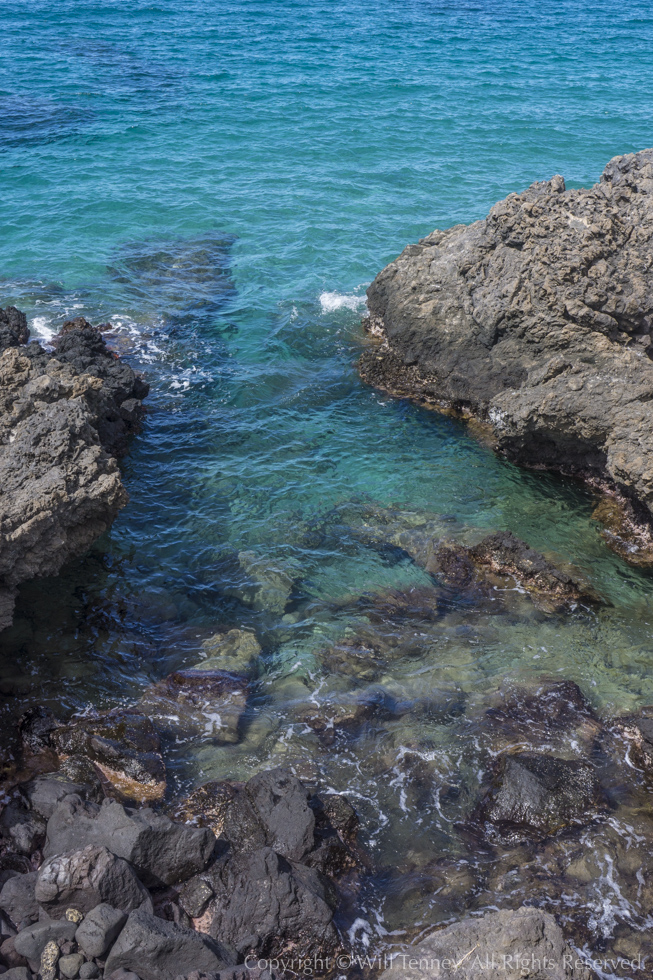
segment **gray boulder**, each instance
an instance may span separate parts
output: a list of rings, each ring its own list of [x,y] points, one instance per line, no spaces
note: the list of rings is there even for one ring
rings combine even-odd
[[[42,953],[48,943],[53,941],[58,944],[74,938],[77,927],[77,923],[66,920],[49,920],[24,929],[14,938],[14,947],[16,952],[27,959],[30,964],[38,964]]]
[[[83,849],[66,854],[57,855],[46,860],[38,871],[35,887],[35,897],[51,918],[62,918],[70,907],[84,913],[89,912],[104,901],[127,913],[151,901],[148,893],[126,860],[115,856],[105,846],[88,845]]]
[[[9,917],[14,926],[19,930],[37,921],[39,917],[40,909],[38,902],[35,896],[35,888],[37,876],[37,872],[31,872],[26,874],[18,874],[8,880],[4,885],[0,894],[0,907]]]
[[[83,798],[89,797],[93,798],[97,792],[96,788],[89,785],[70,781],[59,773],[54,772],[38,776],[25,785],[24,792],[33,810],[43,818],[49,819],[57,804],[68,795],[75,794]]]
[[[653,505],[653,362],[653,276],[649,260],[653,237],[653,149],[611,159],[597,184],[589,189],[567,189],[560,175],[499,201],[482,221],[434,232],[405,250],[377,276],[368,291],[369,332],[382,343],[365,351],[360,362],[361,377],[380,388],[480,419],[491,427],[498,449],[518,464],[559,470],[606,483],[636,505],[629,518],[640,521],[641,533],[620,551],[635,561],[653,558],[649,529]]]
[[[155,813],[149,808],[134,810],[107,798],[101,806],[83,801],[72,795],[57,805],[48,823],[44,855],[49,857],[91,844],[105,847],[115,855],[123,858],[132,865],[143,882],[148,885],[173,884],[184,881],[205,868],[215,845],[215,837],[209,828],[194,828],[172,822],[168,817]]]
[[[105,965],[105,978],[120,969],[137,971],[141,980],[174,980],[181,973],[187,972],[190,967],[205,972],[218,972],[225,966],[234,963],[233,954],[220,943],[201,933],[186,929],[141,911],[135,911],[130,914],[126,924],[112,948]]]
[[[212,879],[215,896],[210,908],[214,913],[209,933],[236,949],[242,955],[252,952],[262,956],[275,956],[291,943],[305,955],[330,955],[338,944],[333,919],[333,901],[323,878],[318,872],[303,865],[288,861],[270,848],[263,848],[252,853],[238,854],[228,859]]]
[[[80,948],[91,958],[103,958],[119,934],[127,919],[127,915],[122,911],[106,903],[102,903],[89,912],[79,926],[75,935],[75,939]]]
[[[32,980],[32,974],[27,967],[13,967],[8,970],[2,975],[5,980]]]
[[[594,974],[582,961],[578,953],[570,947],[553,916],[533,908],[521,908],[516,911],[491,912],[482,917],[463,920],[433,934],[418,945],[394,955],[392,966],[382,974],[381,980],[475,980],[480,977],[493,980],[592,980]]]

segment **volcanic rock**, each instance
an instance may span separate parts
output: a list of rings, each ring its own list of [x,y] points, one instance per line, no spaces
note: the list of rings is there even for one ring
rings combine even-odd
[[[187,973],[190,966],[205,972],[217,972],[224,966],[235,962],[232,952],[221,943],[203,934],[177,926],[142,911],[136,911],[131,913],[125,925],[112,948],[105,965],[105,977],[120,969],[138,971],[138,976],[144,980],[174,980],[178,975]]]
[[[611,488],[635,504],[636,515],[645,532],[622,552],[640,558],[651,544],[650,522],[653,511],[653,441],[650,404],[653,397],[653,279],[649,259],[653,234],[653,149],[613,158],[593,188],[566,190],[563,178],[556,175],[496,204],[484,220],[435,232],[409,247],[377,276],[368,291],[368,331],[382,342],[362,353],[360,373],[367,382],[394,393],[471,416],[488,423],[499,450],[518,464],[564,471]]]
[[[481,804],[478,815],[488,833],[507,843],[515,843],[527,839],[539,838],[553,834],[567,826],[589,823],[604,804],[600,785],[591,764],[573,760],[566,760],[544,755],[519,754],[503,757],[498,763],[492,788]]]
[[[329,955],[337,946],[337,935],[333,922],[333,899],[322,876],[316,871],[298,863],[289,861],[267,846],[249,853],[237,854],[226,861],[211,879],[216,896],[209,908],[214,912],[209,932],[235,948],[242,957],[250,951],[263,956],[274,956],[291,943],[302,950],[302,955]]]
[[[119,934],[127,919],[125,912],[106,903],[101,903],[88,913],[77,929],[75,939],[80,948],[90,957],[103,958]]]
[[[35,888],[37,876],[37,871],[24,874],[18,874],[6,881],[0,892],[0,908],[7,914],[18,931],[36,922],[39,918],[40,908],[35,895]]]
[[[148,808],[133,810],[107,798],[101,807],[71,795],[57,805],[48,823],[44,855],[48,857],[70,852],[74,849],[92,844],[102,846],[132,864],[142,881],[147,885],[172,884],[186,880],[205,867],[215,846],[215,837],[208,828],[193,828],[172,822],[169,818]]]
[[[522,980],[525,976],[532,980],[592,980],[594,975],[568,943],[552,915],[534,908],[523,907],[513,911],[490,912],[479,918],[469,918],[434,933],[418,944],[394,955],[392,966],[381,975],[381,980],[437,980],[476,980],[481,976],[494,980]]]
[[[202,735],[210,738],[218,744],[234,744],[240,739],[239,724],[246,706],[249,687],[246,679],[242,676],[200,663],[192,668],[176,671],[147,691],[139,703],[140,708],[153,718],[158,730],[173,737],[190,737]]]
[[[17,585],[31,578],[56,574],[66,561],[84,553],[95,539],[108,528],[127,499],[114,455],[125,450],[127,434],[134,428],[148,386],[108,350],[100,332],[86,323],[61,337],[53,354],[34,342],[23,347],[29,336],[24,315],[10,306],[0,314],[0,482],[4,491],[0,499],[0,630],[11,624]],[[121,410],[129,403],[129,419]]]
[[[146,802],[161,799],[165,792],[166,776],[159,736],[150,719],[137,708],[116,708],[104,713],[92,712],[56,728],[50,736],[50,742],[57,752],[60,760],[71,774],[86,776],[90,767],[112,794],[129,801]]]
[[[123,911],[128,912],[140,907],[144,902],[149,904],[149,895],[127,862],[108,851],[105,846],[89,845],[82,849],[71,853],[57,855],[45,861],[38,872],[35,888],[35,897],[51,918],[62,918],[71,907],[87,914],[101,903],[107,903]]]

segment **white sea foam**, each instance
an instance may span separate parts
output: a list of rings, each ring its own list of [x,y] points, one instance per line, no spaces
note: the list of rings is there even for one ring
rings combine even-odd
[[[58,327],[54,326],[51,319],[45,316],[35,316],[29,323],[30,334],[32,338],[49,343],[58,331]]]
[[[366,297],[353,294],[343,294],[336,291],[326,291],[321,293],[319,299],[323,313],[329,313],[341,309],[348,309],[356,312],[366,305]]]

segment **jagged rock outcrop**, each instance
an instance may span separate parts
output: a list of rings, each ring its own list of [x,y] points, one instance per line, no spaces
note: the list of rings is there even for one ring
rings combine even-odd
[[[593,188],[566,190],[562,176],[538,183],[496,204],[484,220],[435,232],[409,247],[377,276],[368,291],[368,331],[383,342],[364,351],[359,367],[364,380],[390,392],[481,419],[490,424],[499,450],[520,465],[553,469],[581,476],[617,493],[628,503],[625,520],[606,539],[629,560],[653,561],[650,526],[653,509],[653,272],[651,254],[653,235],[653,149],[612,159]]]
[[[108,349],[100,331],[81,318],[64,325],[52,352],[30,342],[25,315],[12,306],[0,311],[0,533],[0,630],[11,624],[17,585],[35,577],[57,574],[64,562],[85,552],[93,541],[108,528],[127,499],[115,457],[125,451],[127,435],[137,425],[148,386]]]

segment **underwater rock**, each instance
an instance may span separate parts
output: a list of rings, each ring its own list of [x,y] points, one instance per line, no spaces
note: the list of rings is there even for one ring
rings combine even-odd
[[[290,598],[294,583],[294,578],[282,567],[277,563],[265,558],[258,556],[253,551],[243,551],[238,554],[239,564],[244,572],[255,584],[251,590],[245,589],[243,598],[256,610],[264,610],[272,613],[283,614]]]
[[[18,585],[32,578],[56,574],[67,560],[83,554],[94,540],[108,528],[127,499],[114,456],[126,448],[126,436],[135,426],[148,386],[107,349],[100,332],[86,323],[57,339],[55,353],[46,351],[38,344],[18,345],[27,338],[23,315],[9,306],[0,319],[0,339],[5,347],[0,359],[0,482],[4,490],[0,499],[0,630],[11,624]]]
[[[370,315],[364,326],[380,342],[364,351],[360,361],[361,378],[379,388],[441,408],[450,408],[488,423],[499,451],[518,464],[574,474],[612,487],[637,504],[638,522],[648,526],[653,510],[653,444],[650,403],[653,396],[653,281],[649,267],[653,177],[653,149],[613,158],[593,188],[566,190],[563,178],[558,175],[496,204],[484,220],[435,232],[409,247],[377,276],[367,292]]]
[[[159,736],[149,717],[136,708],[118,708],[102,713],[91,712],[55,729],[49,738],[67,775],[82,780],[97,774],[105,787],[111,794],[125,800],[143,802],[161,799],[165,793],[166,777]]]
[[[648,706],[641,709],[639,714],[613,720],[611,727],[613,732],[622,738],[626,744],[626,762],[633,764],[643,770],[649,775],[653,775],[653,707]]]
[[[587,758],[591,756],[603,732],[603,727],[591,705],[577,685],[571,681],[552,681],[544,679],[532,687],[524,686],[514,687],[504,694],[500,701],[486,710],[482,716],[470,723],[478,732],[481,741],[493,755],[519,749],[523,751],[545,749],[577,759],[579,751]]]
[[[253,633],[245,630],[234,629],[224,633],[219,633],[212,636],[202,642],[202,649],[208,659],[202,662],[202,669],[210,669],[215,668],[247,675],[253,672],[258,659],[261,653],[261,646]]]
[[[218,744],[234,744],[240,740],[239,727],[241,718],[246,708],[249,686],[245,677],[223,670],[207,667],[204,661],[195,667],[174,672],[162,681],[154,685],[143,696],[138,706],[153,719],[158,730],[169,735],[189,737],[203,736],[211,739]]]
[[[407,977],[422,980],[475,980],[481,975],[491,980],[526,978],[530,980],[592,980],[595,975],[565,938],[553,915],[534,908],[523,907],[513,911],[489,912],[482,916],[462,920],[434,933],[416,945],[394,954],[392,966],[381,975],[381,980],[402,980]]]
[[[492,787],[478,808],[476,819],[482,823],[489,837],[508,844],[554,834],[567,826],[588,824],[605,805],[600,784],[591,765],[581,761],[561,759],[544,755],[517,754],[501,757],[495,768]]]

